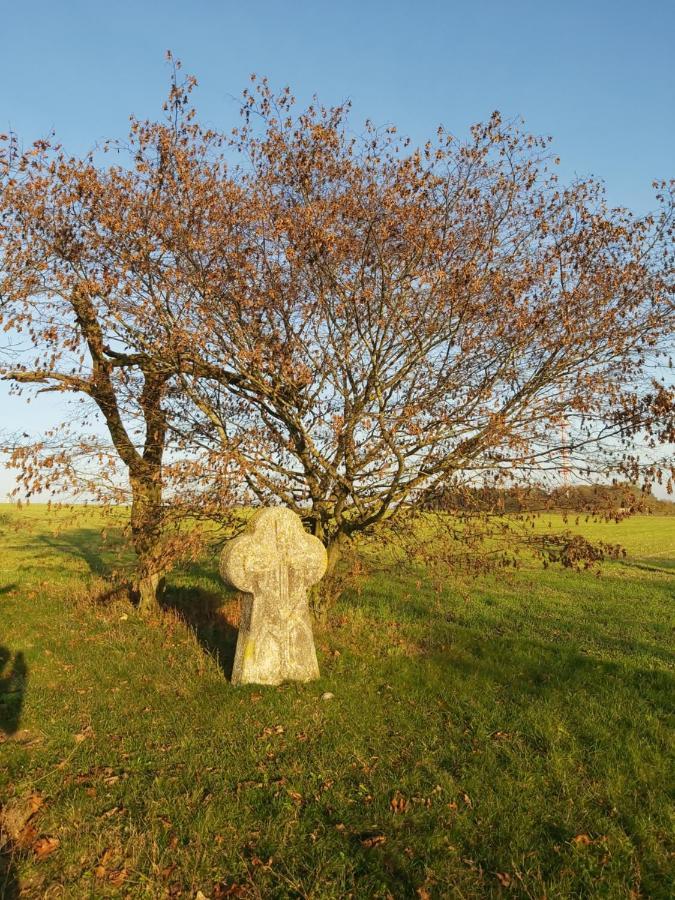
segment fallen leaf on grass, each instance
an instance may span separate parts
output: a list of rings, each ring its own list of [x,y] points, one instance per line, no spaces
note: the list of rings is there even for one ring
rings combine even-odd
[[[277,725],[275,726],[268,726],[264,728],[259,737],[261,738],[265,737],[269,737],[275,735],[283,735],[285,730],[283,725]]]
[[[33,850],[38,859],[44,858],[57,850],[60,845],[60,840],[55,837],[43,837],[34,842],[33,846]]]
[[[397,791],[390,802],[390,806],[392,810],[395,814],[399,814],[405,812],[408,807],[408,801],[401,793]]]
[[[44,799],[40,794],[34,793],[26,797],[22,798],[9,803],[0,810],[0,831],[6,834],[11,840],[22,842],[22,835],[29,821],[45,803]]]
[[[114,856],[114,850],[111,848],[106,848],[103,852],[99,858],[97,864],[97,869],[102,868],[107,869],[107,863],[111,861]]]
[[[231,897],[245,897],[247,893],[247,890],[245,886],[234,883],[228,885],[225,883],[222,883],[214,885],[211,896],[212,900],[222,900],[222,898]]]
[[[99,817],[99,819],[104,820],[112,817],[118,814],[122,811],[122,807],[116,806],[102,813]]]
[[[592,844],[593,840],[585,833],[582,833],[577,835],[572,839],[572,843],[579,845],[584,845],[584,846]]]
[[[367,848],[372,848],[381,845],[385,843],[387,839],[385,835],[381,834],[365,836],[360,839],[361,845]]]
[[[16,846],[22,849],[30,849],[34,844],[38,836],[38,831],[36,826],[31,822],[25,826],[17,836],[15,840]]]
[[[108,882],[115,886],[120,886],[126,879],[128,875],[128,870],[124,868],[111,872],[108,876]]]
[[[496,876],[500,884],[504,887],[508,887],[511,885],[512,881],[511,877],[509,873],[503,872],[497,872]]]

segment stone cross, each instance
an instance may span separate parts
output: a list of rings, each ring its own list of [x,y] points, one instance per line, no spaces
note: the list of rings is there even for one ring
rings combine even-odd
[[[224,580],[247,595],[242,603],[242,611],[231,683],[278,684],[286,680],[307,681],[320,677],[311,625],[307,589],[321,579],[327,567],[327,553],[321,541],[305,532],[300,517],[287,508],[269,508],[258,511],[251,519],[245,531],[225,546],[220,559],[220,571]]]

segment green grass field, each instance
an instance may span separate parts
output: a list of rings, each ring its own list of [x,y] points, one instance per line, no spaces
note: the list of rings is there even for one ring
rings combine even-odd
[[[601,575],[532,567],[504,579],[486,576],[469,587],[449,582],[441,593],[406,569],[371,578],[360,592],[345,597],[315,633],[323,678],[317,683],[276,688],[232,687],[226,678],[234,644],[233,605],[217,578],[215,558],[172,575],[163,621],[148,626],[126,602],[92,603],[111,556],[94,515],[61,525],[40,506],[19,512],[0,506],[0,800],[5,831],[0,839],[0,897],[251,897],[272,898],[673,897],[673,601],[675,597],[675,517],[636,518],[620,524],[583,525],[583,534],[625,544],[629,558],[603,565]]]

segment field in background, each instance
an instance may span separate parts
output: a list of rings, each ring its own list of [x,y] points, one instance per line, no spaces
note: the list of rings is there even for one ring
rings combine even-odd
[[[141,622],[127,602],[91,603],[114,556],[114,542],[102,546],[97,516],[56,523],[37,505],[21,512],[0,505],[0,800],[5,831],[0,840],[5,897],[180,897],[382,897],[672,897],[673,809],[668,791],[673,769],[673,601],[675,597],[675,517],[638,517],[619,524],[581,524],[582,534],[625,545],[628,559],[602,565],[602,575],[532,568],[503,579],[484,577],[469,587],[449,582],[441,593],[405,568],[370,579],[359,593],[347,595],[316,634],[322,679],[310,685],[232,688],[227,679],[236,635],[236,609],[219,582],[214,558],[170,578],[167,613],[154,627]],[[560,519],[545,516],[537,527],[561,527]]]

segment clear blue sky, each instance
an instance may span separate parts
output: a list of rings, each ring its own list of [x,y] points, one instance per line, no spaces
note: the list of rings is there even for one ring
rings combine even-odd
[[[523,116],[530,131],[554,136],[563,176],[595,174],[606,181],[610,201],[643,212],[652,206],[651,180],[675,175],[675,0],[463,0],[314,0],[194,0],[183,2],[148,0],[105,2],[98,0],[3,2],[0,14],[0,132],[11,128],[28,141],[54,128],[68,151],[83,152],[104,138],[125,136],[129,114],[157,116],[166,91],[168,71],[163,55],[169,48],[199,80],[197,103],[203,119],[223,128],[237,118],[234,102],[253,72],[268,76],[275,87],[288,84],[303,101],[315,92],[328,104],[351,98],[356,122],[370,116],[376,123],[391,123],[421,142],[441,123],[457,135],[498,108],[506,117]],[[0,386],[0,429],[15,426],[37,431],[56,416],[54,398],[26,409],[22,401],[8,399],[5,386]],[[8,474],[0,471],[0,497],[11,483]]]

